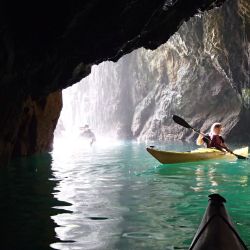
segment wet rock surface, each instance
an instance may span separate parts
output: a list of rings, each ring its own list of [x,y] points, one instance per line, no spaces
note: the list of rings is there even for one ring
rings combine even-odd
[[[224,0],[199,0],[155,1],[147,0],[133,1],[129,0],[123,1],[95,1],[56,1],[47,4],[43,1],[38,1],[31,3],[7,1],[2,1],[0,5],[0,61],[1,65],[0,72],[0,100],[1,104],[0,141],[0,160],[9,159],[15,150],[15,155],[39,152],[51,141],[51,132],[49,137],[43,139],[44,143],[35,144],[31,147],[20,142],[24,141],[30,143],[21,132],[21,127],[33,129],[33,123],[22,110],[31,99],[37,102],[41,98],[47,98],[50,93],[60,90],[78,81],[90,73],[91,65],[107,60],[117,60],[123,55],[130,52],[139,47],[144,47],[153,49],[165,42],[177,29],[182,22],[188,19],[200,10],[210,9],[221,4]],[[29,134],[35,135],[31,131],[23,134]],[[35,137],[35,142],[42,141]],[[22,150],[19,148],[27,148]]]
[[[231,0],[226,2],[220,9],[211,10],[203,15],[199,14],[181,26],[178,32],[171,37],[169,41],[154,51],[140,49],[124,57],[116,63],[105,62],[92,70],[92,74],[75,87],[77,93],[81,92],[84,98],[88,100],[88,110],[83,110],[86,116],[93,117],[90,123],[99,131],[105,133],[114,133],[123,138],[137,138],[141,140],[193,139],[196,135],[189,130],[181,127],[172,121],[172,115],[176,114],[183,117],[195,127],[207,132],[213,122],[222,122],[225,126],[224,135],[228,135],[228,140],[249,140],[249,119],[250,97],[249,93],[250,85],[249,79],[250,75],[249,49],[250,45],[250,4],[244,0],[235,1]],[[87,106],[83,103],[78,103],[78,106]],[[92,114],[87,114],[90,109]]]
[[[62,106],[62,101],[61,90],[56,92],[52,93],[45,97],[33,100],[32,98],[28,98],[25,102],[22,110],[21,119],[13,153],[14,156],[20,156],[18,155],[26,156],[31,154],[44,152],[52,149],[53,138],[54,130],[56,126]]]
[[[36,153],[48,151],[52,148],[53,135],[62,106],[62,97],[61,90],[42,97],[36,98],[29,97],[27,98],[16,97],[16,99],[10,98],[6,96],[0,99],[1,120],[0,125],[3,128],[0,132],[0,149],[1,153],[0,156],[0,161],[3,165],[7,165],[8,159],[12,156],[27,156]]]

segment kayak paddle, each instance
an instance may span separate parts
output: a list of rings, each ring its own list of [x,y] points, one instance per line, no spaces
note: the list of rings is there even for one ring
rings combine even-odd
[[[202,135],[205,136],[204,133],[203,133],[198,130],[194,128],[189,124],[182,118],[176,115],[172,115],[174,116],[172,117],[175,122],[180,125],[186,128],[192,129],[193,131]],[[228,152],[234,155],[239,159],[248,159],[248,157],[245,157],[234,153],[227,150],[226,148],[222,147],[223,148]],[[210,141],[212,140],[210,139],[209,139]]]

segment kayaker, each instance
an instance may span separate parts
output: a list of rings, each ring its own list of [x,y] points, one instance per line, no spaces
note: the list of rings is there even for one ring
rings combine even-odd
[[[223,138],[221,135],[222,129],[222,124],[220,123],[214,123],[211,127],[210,133],[210,137],[211,141],[209,146],[217,149],[223,151],[227,151],[232,153],[232,151],[227,147]]]
[[[85,127],[80,127],[81,130],[84,130],[80,133],[80,137],[81,136],[85,138],[90,139],[90,143],[91,147],[92,145],[96,140],[95,134],[93,132],[89,127],[88,125],[83,126]]]
[[[222,129],[222,124],[220,123],[214,123],[211,127],[209,136],[207,133],[206,135],[204,134],[198,136],[197,141],[197,145],[201,145],[204,144],[209,148],[215,148],[222,151],[227,151],[232,153],[232,151],[227,147],[223,138],[221,135]]]

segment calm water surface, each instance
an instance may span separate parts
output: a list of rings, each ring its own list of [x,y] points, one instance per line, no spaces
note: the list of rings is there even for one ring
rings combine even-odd
[[[145,151],[145,145],[132,142],[112,142],[107,139],[104,143],[98,143],[92,147],[83,144],[58,141],[52,153],[14,161],[11,167],[0,172],[1,223],[4,230],[1,241],[5,249],[108,249],[112,250],[119,249],[129,250],[138,249],[187,249],[190,244],[202,217],[207,204],[207,196],[212,193],[220,193],[228,200],[226,206],[240,234],[248,246],[250,246],[250,215],[249,211],[250,203],[250,161],[227,162],[223,161],[214,161],[173,165],[161,165]],[[162,148],[176,150],[189,150],[195,146],[179,143],[174,145],[158,145]]]

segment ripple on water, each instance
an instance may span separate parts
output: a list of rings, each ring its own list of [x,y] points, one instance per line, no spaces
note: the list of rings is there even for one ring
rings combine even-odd
[[[75,241],[71,243],[56,243],[52,246],[59,249],[117,249],[121,250],[136,249],[187,249],[197,229],[207,205],[208,195],[212,192],[217,192],[224,196],[228,201],[226,205],[243,239],[249,244],[250,216],[248,212],[250,203],[249,196],[249,185],[250,163],[246,161],[227,162],[223,161],[215,161],[169,165],[160,165],[147,153],[143,144],[125,143],[105,148],[96,146],[94,150],[84,151],[84,158],[82,152],[72,153],[69,158],[59,159],[54,156],[52,168],[55,178],[60,181],[55,189],[57,191],[54,195],[60,200],[70,203],[71,214],[59,214],[52,217],[57,224],[56,233],[61,240]],[[181,150],[180,144],[174,148]]]

